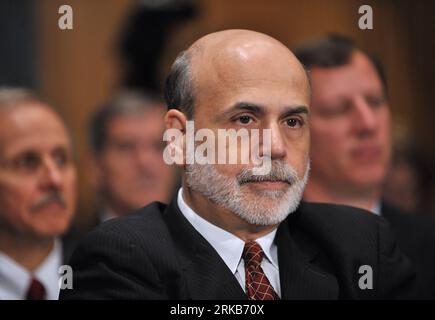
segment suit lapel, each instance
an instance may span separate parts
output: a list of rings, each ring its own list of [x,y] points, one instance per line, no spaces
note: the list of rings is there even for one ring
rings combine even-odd
[[[316,250],[305,251],[302,255],[289,233],[288,221],[285,221],[279,226],[276,237],[276,242],[278,249],[278,258],[280,274],[281,290],[281,295],[282,299],[338,299],[339,289],[337,279],[332,275],[321,270],[309,263],[316,257]]]
[[[177,204],[176,196],[164,212],[163,217],[167,224],[176,246],[180,255],[181,267],[191,299],[247,299],[247,297],[237,280],[225,263],[214,249],[193,227],[187,220],[180,211]]]
[[[196,231],[179,210],[176,196],[168,206],[163,214],[163,219],[165,220],[180,255],[180,268],[183,274],[189,298],[210,300],[215,299],[241,300],[247,298],[238,281],[212,246]],[[321,270],[309,263],[315,258],[317,251],[312,248],[300,252],[290,234],[289,226],[292,222],[286,220],[279,226],[275,240],[278,248],[278,257],[281,286],[281,299],[337,299],[339,291],[337,279],[332,275]]]

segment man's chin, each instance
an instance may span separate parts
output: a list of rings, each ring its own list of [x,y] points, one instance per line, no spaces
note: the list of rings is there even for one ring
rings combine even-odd
[[[46,219],[39,219],[39,221],[34,220],[32,224],[35,231],[38,234],[49,237],[54,236],[58,236],[63,234],[68,231],[68,227],[69,228],[72,221],[73,216],[72,216],[71,212],[64,212],[56,216],[57,215],[46,215],[44,218]]]
[[[278,211],[282,210],[276,203],[272,205],[272,204],[268,205],[267,203],[262,203],[255,206],[251,211],[247,212],[245,211],[243,214],[239,212],[238,216],[247,222],[253,225],[265,226],[272,225],[276,225],[282,222],[288,216],[289,212],[284,213]]]
[[[34,237],[42,241],[45,240],[47,241],[55,238],[60,237],[66,233],[68,228],[64,226],[51,226],[47,227],[40,227],[35,230],[34,231]]]
[[[384,180],[385,180],[385,176],[386,175],[381,172],[376,172],[378,173],[362,175],[364,174],[355,176],[352,180],[352,185],[356,186],[363,191],[372,189],[377,188],[381,188]]]

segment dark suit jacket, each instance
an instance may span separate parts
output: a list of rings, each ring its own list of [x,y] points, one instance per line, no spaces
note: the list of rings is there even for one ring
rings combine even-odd
[[[248,299],[236,279],[215,250],[193,227],[181,213],[175,199],[168,206],[155,202],[130,215],[103,223],[89,234],[74,252],[71,263],[74,273],[73,290],[62,290],[60,299]],[[303,203],[296,212],[290,215],[279,227],[275,240],[277,245],[282,299],[348,299],[407,298],[414,281],[414,275],[408,259],[401,255],[389,230],[388,225],[383,219],[359,209],[334,205]],[[357,283],[361,276],[358,272],[360,265],[370,265],[373,271],[373,289],[361,290]]]
[[[435,219],[414,213],[407,213],[397,208],[386,203],[383,203],[381,208],[382,216],[389,222],[398,242],[399,246],[402,250],[410,259],[414,265],[417,273],[417,280],[418,298],[425,299],[435,299]]]
[[[62,260],[63,264],[69,264],[70,259],[75,249],[79,242],[80,237],[78,233],[74,230],[69,230],[66,234],[61,237],[62,249]]]

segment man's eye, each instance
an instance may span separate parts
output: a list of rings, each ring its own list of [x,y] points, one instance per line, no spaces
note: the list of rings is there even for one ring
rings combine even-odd
[[[252,117],[248,116],[240,116],[242,117],[238,117],[237,120],[242,124],[246,124],[244,125],[251,123],[253,121]]]
[[[135,145],[134,143],[126,142],[116,143],[116,149],[117,149],[122,152],[132,152],[134,151],[136,146]]]
[[[286,120],[287,127],[288,126],[293,128],[295,127],[299,127],[303,125],[301,124],[303,124],[301,120],[296,118],[290,118]]]
[[[160,141],[156,141],[153,143],[153,147],[155,151],[159,151],[159,152],[164,150],[166,146],[166,143],[163,141],[162,141],[158,140]]]
[[[19,169],[28,170],[32,170],[37,168],[39,164],[39,160],[38,156],[32,153],[28,153],[18,158],[15,162],[15,167]]]
[[[65,166],[68,162],[69,161],[69,157],[67,153],[64,151],[58,151],[60,152],[56,152],[54,156],[54,159],[56,163],[59,167]]]
[[[383,106],[385,102],[385,99],[382,97],[371,96],[367,96],[366,98],[366,102],[373,108],[377,108]]]
[[[351,110],[352,105],[348,102],[343,102],[338,104],[326,106],[322,108],[319,108],[319,114],[324,117],[333,117],[337,116],[344,115]]]

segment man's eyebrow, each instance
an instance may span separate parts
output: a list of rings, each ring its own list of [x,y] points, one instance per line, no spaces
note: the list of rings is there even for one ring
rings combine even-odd
[[[216,116],[216,120],[224,119],[230,115],[241,111],[245,111],[260,115],[260,116],[265,114],[268,112],[264,106],[253,103],[245,102],[238,102],[230,108],[222,113]],[[296,106],[291,106],[285,107],[285,111],[281,116],[282,118],[297,114],[309,114],[308,106],[298,105]]]
[[[299,114],[304,114],[308,115],[309,113],[308,107],[306,106],[294,106],[290,107],[287,107],[286,110],[281,117],[284,118],[292,115]]]
[[[244,102],[238,102],[231,107],[227,110],[220,114],[216,115],[216,120],[219,120],[227,118],[230,115],[241,111],[245,111],[250,112],[256,114],[262,115],[266,113],[265,107],[254,103]]]

